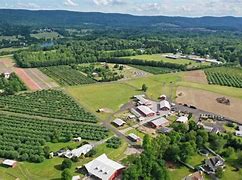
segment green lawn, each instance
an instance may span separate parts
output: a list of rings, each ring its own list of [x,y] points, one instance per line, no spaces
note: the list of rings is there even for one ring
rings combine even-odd
[[[240,172],[233,171],[234,169],[234,168],[226,164],[226,167],[223,177],[220,179],[225,180],[232,180],[230,179],[237,180],[242,180],[242,170],[238,171]]]
[[[52,152],[53,151],[54,152],[66,147],[76,148],[80,143],[74,142],[60,143],[52,143],[48,142],[47,144],[46,142],[46,146],[49,146]]]
[[[130,86],[126,84],[120,83],[114,82],[116,83],[102,83],[90,85],[86,85],[71,87],[66,88],[67,92],[79,101],[82,106],[83,106],[96,115],[101,118],[106,118],[111,114],[103,113],[96,113],[97,110],[101,108],[107,108],[111,110],[113,112],[117,111],[122,105],[128,102],[133,95],[141,93],[137,91],[135,87]]]
[[[171,180],[180,180],[184,178],[186,176],[192,173],[189,169],[183,166],[181,167],[179,167],[175,169],[168,169],[169,176]]]
[[[188,160],[188,164],[189,164],[195,167],[199,165],[201,165],[203,160],[207,158],[206,157],[198,154],[197,154],[193,156]]]
[[[177,64],[187,65],[192,66],[209,65],[209,63],[204,63],[202,64],[191,60],[185,59],[170,59],[165,57],[161,54],[153,54],[151,55],[140,55],[124,57],[124,58],[135,59],[140,59],[150,61],[160,61],[172,63]]]
[[[97,156],[102,155],[104,152],[110,159],[115,160],[117,161],[122,159],[125,158],[124,152],[125,152],[128,146],[128,143],[122,139],[121,142],[122,142],[121,146],[117,149],[109,148],[106,146],[106,143],[104,143],[96,147],[97,153],[96,157]]]

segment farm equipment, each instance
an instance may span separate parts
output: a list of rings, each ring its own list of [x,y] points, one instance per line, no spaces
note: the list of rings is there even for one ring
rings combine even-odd
[[[219,103],[227,105],[230,105],[230,100],[229,99],[224,97],[219,97],[221,98],[217,98],[216,101]]]

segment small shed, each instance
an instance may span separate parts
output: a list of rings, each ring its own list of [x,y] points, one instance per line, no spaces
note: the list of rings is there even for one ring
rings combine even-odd
[[[124,125],[125,124],[127,123],[121,119],[118,118],[116,119],[112,122],[115,126],[120,127]]]
[[[10,72],[4,72],[4,77],[7,79],[9,79],[11,74]]]
[[[141,141],[141,138],[134,134],[135,133],[130,133],[128,136],[129,139],[134,142],[137,142]]]
[[[5,160],[1,163],[5,166],[13,168],[16,167],[17,163],[17,162],[18,161],[12,160],[7,159]]]

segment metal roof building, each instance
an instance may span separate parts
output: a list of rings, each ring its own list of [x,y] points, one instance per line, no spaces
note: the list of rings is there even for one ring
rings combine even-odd
[[[94,176],[102,180],[112,180],[114,179],[121,174],[122,170],[126,167],[110,159],[105,155],[107,154],[102,154],[102,155],[93,160],[88,163],[84,165],[89,174],[90,175]]]

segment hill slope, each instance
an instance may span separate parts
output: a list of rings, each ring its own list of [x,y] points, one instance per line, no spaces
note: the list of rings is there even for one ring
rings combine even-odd
[[[223,29],[242,30],[242,17],[204,17],[198,18],[178,17],[156,16],[135,16],[126,14],[110,13],[84,12],[77,12],[57,10],[43,10],[39,11],[21,10],[4,9],[0,9],[0,23],[6,23],[16,25],[22,25],[45,26],[55,27],[60,26],[80,26],[85,24],[106,26],[125,27],[159,26],[164,27],[171,27],[194,28]]]

